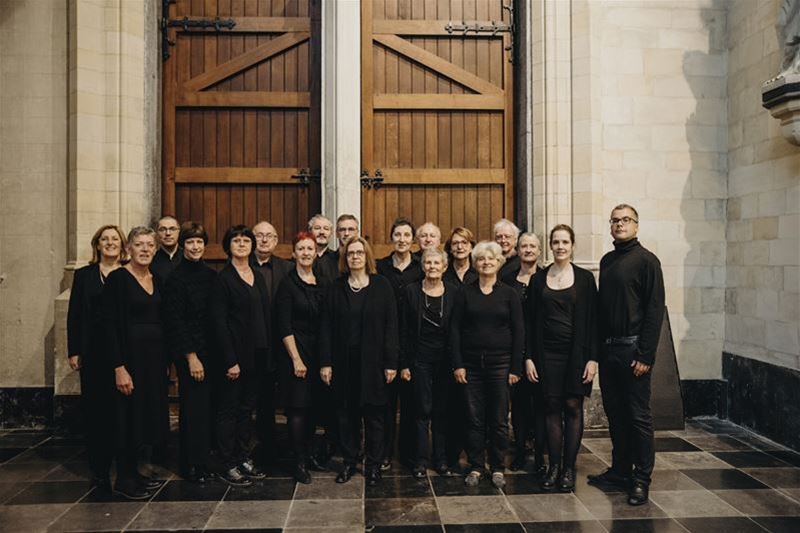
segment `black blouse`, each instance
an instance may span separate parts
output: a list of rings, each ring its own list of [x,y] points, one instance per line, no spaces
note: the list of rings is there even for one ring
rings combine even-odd
[[[191,353],[195,353],[203,362],[209,347],[209,322],[208,311],[212,285],[217,273],[203,261],[193,261],[184,259],[173,271],[165,285],[163,302],[164,308],[164,320],[171,357],[178,359],[182,358]]]
[[[318,340],[321,310],[325,292],[325,286],[318,277],[316,286],[309,284],[302,280],[294,268],[289,273],[279,287],[275,299],[277,336],[281,340],[290,336],[294,336],[299,354],[304,364],[310,368],[318,367]]]

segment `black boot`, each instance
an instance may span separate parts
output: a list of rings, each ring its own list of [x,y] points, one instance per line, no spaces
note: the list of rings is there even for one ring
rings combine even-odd
[[[575,471],[574,467],[565,467],[563,470],[560,478],[558,484],[559,491],[564,492],[572,492],[575,487]]]
[[[367,485],[373,487],[379,484],[382,478],[380,468],[371,468],[367,474]]]
[[[547,491],[553,491],[560,477],[560,467],[557,465],[550,465],[550,466],[541,484],[542,490]]]
[[[309,472],[305,462],[297,462],[294,473],[294,479],[298,482],[304,484],[311,484],[311,476]]]
[[[113,492],[129,500],[144,500],[148,499],[153,495],[152,491],[146,489],[140,485],[136,479],[130,478],[121,480],[118,478],[113,488]]]
[[[356,472],[356,466],[352,464],[348,465],[345,465],[343,469],[337,476],[335,480],[336,483],[345,483],[349,481]]]

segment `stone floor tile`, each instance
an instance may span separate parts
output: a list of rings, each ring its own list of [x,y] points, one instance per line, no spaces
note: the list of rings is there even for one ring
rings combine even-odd
[[[291,502],[287,500],[275,500],[271,501],[223,501],[215,508],[207,524],[208,528],[228,529],[257,527],[262,528],[281,528],[285,525]]]
[[[30,484],[22,482],[12,483],[0,482],[0,505],[6,501],[14,496],[26,488]]]
[[[522,533],[524,530],[522,524],[510,523],[504,523],[502,524],[448,524],[444,526],[446,533]]]
[[[50,482],[55,481],[87,481],[91,479],[91,471],[88,464],[84,461],[70,461],[59,465],[44,476],[41,480]]]
[[[390,477],[382,479],[379,484],[373,487],[367,486],[365,490],[365,498],[421,498],[432,497],[431,486],[426,476],[423,480],[418,480],[412,477]]]
[[[437,525],[441,523],[435,500],[431,498],[408,498],[368,499],[364,502],[365,514],[365,525],[368,529],[374,526]]]
[[[12,459],[18,455],[26,451],[27,448],[23,447],[16,447],[12,448],[10,447],[8,448],[0,448],[0,463],[3,463]]]
[[[773,456],[763,452],[757,451],[741,451],[739,452],[713,452],[714,456],[723,461],[736,468],[747,468],[786,467],[791,465]]]
[[[736,533],[764,533],[764,529],[748,517],[688,517],[686,518],[675,518],[679,523],[691,533],[727,532]]]
[[[699,451],[697,452],[662,452],[656,454],[656,460],[661,462],[672,469],[682,470],[687,469],[707,469],[732,468],[729,464],[715,456],[717,452],[714,454]],[[718,452],[722,454],[728,452]],[[730,452],[734,454],[740,452]]]
[[[710,490],[760,489],[768,488],[766,485],[745,473],[740,470],[734,469],[716,469],[696,470],[685,470],[683,473],[704,488]]]
[[[304,500],[313,499],[317,500],[332,499],[361,499],[364,494],[364,481],[362,477],[354,477],[347,483],[336,483],[334,477],[324,477],[320,478],[315,476],[309,485],[297,483],[294,498],[297,500]]]
[[[656,452],[684,452],[701,451],[698,447],[681,438],[672,436],[673,437],[654,438]]]
[[[800,518],[796,517],[751,517],[754,521],[763,527],[768,531],[772,533],[795,533],[800,530]]]
[[[253,482],[252,486],[246,487],[230,487],[225,496],[225,501],[258,500],[291,500],[294,494],[296,482],[292,479],[279,479],[267,477],[266,479]]]
[[[714,491],[715,494],[742,513],[749,516],[800,516],[800,504],[788,498],[776,490],[768,489],[764,490],[724,490]]]
[[[43,446],[39,446],[31,448],[9,460],[6,464],[32,463],[45,461],[66,462],[79,454],[83,451],[83,447],[69,446],[53,446],[49,447]]]
[[[621,493],[605,494],[599,491],[592,493],[586,493],[576,494],[581,503],[587,508],[593,517],[601,521],[606,520],[632,519],[645,518],[662,518],[667,516],[665,512],[652,501],[640,506],[632,506],[627,503],[627,493]]]
[[[519,522],[503,496],[449,496],[445,497],[438,497],[436,501],[441,519],[444,524],[472,524],[495,523],[515,523]]]
[[[651,533],[686,533],[686,531],[676,520],[668,518],[648,518],[650,519],[610,520],[601,522],[603,526],[611,533],[640,533],[644,532]]]
[[[650,491],[650,500],[658,505],[669,517],[679,517],[740,516],[739,512],[731,506],[711,492],[706,490],[691,490],[687,491]]]
[[[696,490],[699,490],[703,488],[684,473],[678,470],[662,470],[653,475],[650,487],[650,491]]]
[[[0,465],[0,482],[17,482],[21,481],[30,482],[41,480],[44,477],[51,471],[59,466],[59,462],[47,461],[32,463],[10,464]]]
[[[200,529],[205,526],[219,502],[148,502],[126,530],[162,530],[185,529]]]
[[[69,504],[77,502],[83,498],[91,489],[89,482],[79,481],[50,483],[46,482],[35,482],[5,502],[9,505],[27,505],[50,504]]]
[[[492,485],[489,479],[482,478],[478,486],[473,487],[469,487],[465,485],[463,477],[441,477],[437,476],[430,479],[434,492],[437,497],[448,496],[496,496],[500,495],[500,491]]]
[[[443,530],[441,525],[404,525],[402,526],[376,526],[368,528],[369,533],[442,533]]]
[[[141,502],[127,502],[125,503],[80,503],[73,506],[49,527],[49,531],[59,532],[64,531],[121,531],[146,504]]]
[[[0,524],[4,531],[17,532],[33,533],[46,531],[48,526],[57,519],[70,508],[70,504],[48,504],[44,505],[6,505],[0,506]]]
[[[363,527],[364,522],[362,501],[357,500],[297,500],[292,503],[287,524],[288,527],[317,527],[321,524],[331,527]]]
[[[710,452],[715,451],[746,451],[754,449],[749,444],[730,436],[720,435],[712,435],[708,436],[686,436],[685,440],[696,446],[702,450]]]
[[[543,522],[531,522],[522,524],[526,531],[538,533],[605,533],[606,529],[597,520],[586,520],[584,521]]]
[[[228,490],[228,485],[220,481],[215,480],[208,483],[200,484],[182,480],[171,480],[164,484],[153,498],[153,501],[218,501],[222,500]]]
[[[800,467],[800,454],[793,451],[787,450],[781,450],[777,451],[767,451],[768,455],[775,457],[781,460],[794,467]]]
[[[548,494],[544,495],[516,495],[507,497],[521,522],[549,522],[590,520],[594,518],[576,496],[572,494]]]

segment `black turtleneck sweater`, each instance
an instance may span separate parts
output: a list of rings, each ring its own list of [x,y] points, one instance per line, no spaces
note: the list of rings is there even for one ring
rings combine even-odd
[[[202,261],[192,261],[184,259],[175,268],[166,283],[163,296],[165,336],[168,340],[170,354],[177,359],[184,357],[189,353],[194,352],[202,359],[207,352],[209,324],[208,315],[208,306],[212,283],[217,273]]]
[[[662,270],[658,258],[644,247],[635,238],[629,241],[614,244],[615,250],[608,253],[601,259],[599,281],[599,332],[601,343],[605,338],[618,337],[639,336],[639,361],[649,365],[653,364],[658,343],[665,307],[665,293]]]
[[[376,267],[379,274],[387,278],[390,282],[394,290],[397,304],[399,310],[401,307],[401,301],[405,286],[423,279],[424,275],[422,271],[420,258],[412,254],[411,261],[402,271],[395,267],[392,259],[393,254],[377,261]]]
[[[163,247],[159,247],[153,259],[150,267],[151,271],[159,276],[164,283],[177,266],[182,262],[184,253],[182,248],[178,247],[171,257],[165,250]]]

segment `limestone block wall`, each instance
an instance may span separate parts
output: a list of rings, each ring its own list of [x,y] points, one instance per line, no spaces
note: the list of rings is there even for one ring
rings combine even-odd
[[[8,387],[43,387],[52,379],[52,354],[55,344],[54,325],[54,298],[59,294],[66,252],[67,118],[67,6],[65,1],[0,0],[0,280],[0,389]]]
[[[800,300],[798,276],[800,269],[800,148],[790,144],[781,137],[777,121],[760,104],[760,85],[779,71],[781,56],[775,25],[781,1],[767,0],[755,3],[747,0],[729,2],[727,45],[729,49],[728,74],[728,152],[729,186],[726,263],[727,269],[725,352],[800,370]]]

